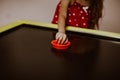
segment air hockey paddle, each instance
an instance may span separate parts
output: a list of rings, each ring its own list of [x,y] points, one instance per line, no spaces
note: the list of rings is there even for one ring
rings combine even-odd
[[[66,44],[57,44],[57,40],[52,40],[51,43],[53,48],[58,49],[68,49],[71,43],[70,42],[69,40]]]

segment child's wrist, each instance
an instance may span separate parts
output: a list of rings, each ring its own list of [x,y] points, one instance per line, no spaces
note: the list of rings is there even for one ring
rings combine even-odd
[[[65,31],[58,30],[58,32],[63,33],[65,33]]]

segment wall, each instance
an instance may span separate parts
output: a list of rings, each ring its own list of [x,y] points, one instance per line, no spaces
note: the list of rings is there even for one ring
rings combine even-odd
[[[58,0],[0,0],[0,25],[4,25],[4,24],[18,20],[22,20],[20,19],[24,20],[24,19],[36,21],[46,22],[50,22],[52,18],[56,4],[57,4]]]
[[[116,32],[120,33],[120,0],[104,0],[104,11],[103,9],[104,13],[101,26],[101,30],[112,31],[112,32]]]
[[[58,0],[0,0],[0,26],[4,25],[8,23],[13,22],[17,20],[30,20],[40,22],[45,22],[50,23],[53,16],[56,4],[60,1]],[[105,0],[104,5],[104,14],[101,24],[100,29],[103,30],[109,31],[116,32],[120,33],[120,23],[119,25],[120,21],[119,19],[120,17],[120,7],[119,3],[120,5],[120,0]]]

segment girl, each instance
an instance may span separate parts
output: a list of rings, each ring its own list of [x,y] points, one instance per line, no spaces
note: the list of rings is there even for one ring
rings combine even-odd
[[[52,19],[52,23],[57,24],[58,24],[58,32],[56,34],[56,39],[58,43],[59,44],[63,44],[67,43],[68,39],[66,34],[65,31],[65,26],[72,26],[84,28],[95,29],[99,29],[99,20],[102,16],[103,2],[103,0],[61,0],[57,6],[56,9],[53,20]]]

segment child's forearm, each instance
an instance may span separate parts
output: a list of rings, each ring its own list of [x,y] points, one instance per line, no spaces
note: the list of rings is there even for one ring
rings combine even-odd
[[[65,33],[65,27],[66,17],[63,15],[59,15],[58,24],[58,31],[64,33]]]
[[[95,25],[94,29],[97,30],[99,30],[99,26]]]
[[[67,14],[68,6],[70,2],[70,0],[61,0],[61,5],[59,13],[58,24],[58,31],[64,33],[65,33],[65,27]]]

